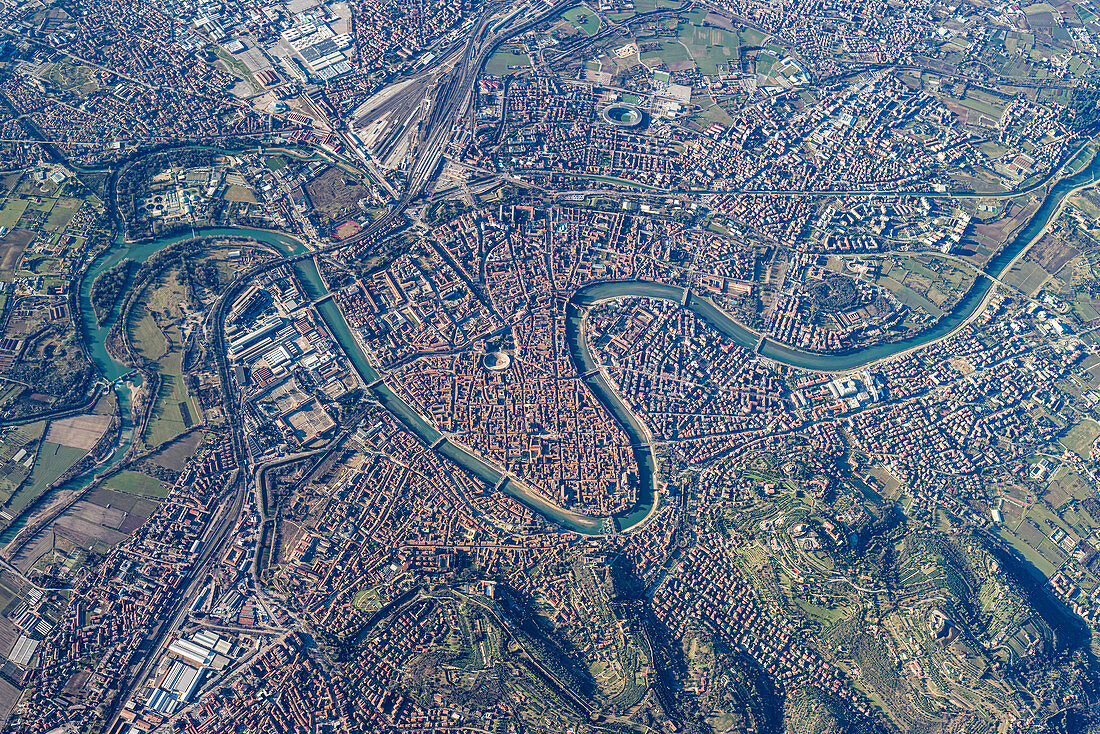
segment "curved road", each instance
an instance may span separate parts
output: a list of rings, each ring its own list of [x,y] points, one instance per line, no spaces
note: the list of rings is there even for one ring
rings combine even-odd
[[[639,472],[638,503],[614,518],[581,514],[561,508],[493,462],[436,431],[390,391],[377,396],[406,427],[460,466],[558,525],[583,535],[599,534],[615,527],[625,531],[643,526],[654,513],[658,499],[651,439],[638,419],[616,393],[608,377],[591,353],[583,328],[584,314],[595,303],[631,297],[649,297],[683,304],[725,336],[764,357],[802,369],[832,372],[857,369],[955,335],[979,313],[996,283],[1017,257],[1042,236],[1069,193],[1092,184],[1100,170],[1100,155],[1083,171],[1058,181],[1029,222],[991,263],[953,310],[930,329],[907,340],[831,355],[814,353],[771,340],[743,326],[709,300],[678,286],[644,281],[610,281],[590,283],[573,292],[569,303],[574,312],[567,320],[567,339],[579,375],[629,436]],[[224,331],[220,328],[228,305],[243,286],[261,272],[346,246],[339,244],[260,265],[234,280],[214,311],[215,352],[224,385],[231,384],[225,356]],[[405,196],[409,202],[430,177],[435,165],[434,161],[414,168],[418,172]],[[442,96],[453,105],[464,104],[465,97],[448,85]],[[352,359],[365,357],[357,344],[342,344]],[[237,426],[237,409],[227,392],[227,413]],[[242,461],[246,459],[242,438],[234,431],[234,442]],[[424,160],[439,160],[436,155]],[[389,215],[397,217],[396,208]]]
[[[538,16],[490,35],[490,16],[483,15],[460,49],[458,62],[430,91],[431,107],[418,134],[408,184],[401,199],[352,241],[346,241],[277,259],[255,267],[234,279],[212,310],[213,350],[223,389],[223,401],[239,466],[248,466],[248,451],[240,429],[241,419],[226,355],[226,343],[223,326],[227,308],[245,285],[263,272],[366,242],[390,232],[433,179],[446,149],[465,120],[475,82],[489,56],[504,42],[563,10],[573,0],[560,0]],[[919,343],[902,342],[843,355],[819,355],[771,341],[745,328],[708,300],[690,292],[684,304],[724,334],[765,357],[801,368],[833,371],[857,368],[955,333],[976,313],[993,287],[992,279],[983,276],[949,318],[941,319],[941,333],[926,332]],[[590,516],[564,510],[452,440],[435,440],[441,453],[558,524],[582,534],[600,533],[617,520],[622,531],[641,526],[653,513],[656,503],[656,489],[652,471],[643,481],[637,505],[617,518]],[[627,431],[634,447],[652,457],[651,440],[614,391],[592,356],[580,328],[583,316],[575,318],[571,343],[585,346],[573,355],[590,388]],[[571,296],[571,306],[582,309],[601,300],[637,296],[658,298],[678,302],[685,298],[683,288],[655,283],[597,283],[582,287]],[[1058,186],[1048,196],[1060,203],[1070,188]],[[1020,242],[1014,257],[1031,242],[1035,230],[1028,225],[1028,242]],[[242,501],[248,482],[243,473],[236,500]],[[399,414],[402,423],[419,435],[424,431]],[[1054,208],[1043,206],[1034,218],[1053,216]],[[999,270],[988,275],[1000,276]]]

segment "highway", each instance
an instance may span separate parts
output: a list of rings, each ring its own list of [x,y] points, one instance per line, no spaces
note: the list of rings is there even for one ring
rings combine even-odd
[[[462,119],[481,71],[489,57],[506,40],[533,27],[569,7],[571,0],[558,0],[543,12],[518,25],[505,28],[490,37],[487,33],[492,17],[504,4],[491,5],[482,15],[471,31],[460,52],[461,58],[447,75],[439,80],[432,92],[430,111],[420,131],[415,162],[411,166],[406,188],[399,201],[354,237],[304,253],[270,261],[254,267],[233,280],[216,303],[209,324],[213,339],[212,345],[221,384],[224,409],[231,431],[235,457],[240,467],[248,466],[247,445],[239,429],[241,422],[227,359],[224,323],[227,310],[243,287],[260,274],[304,259],[370,242],[386,234],[397,225],[411,203],[417,199],[433,179],[445,152],[454,136],[459,133]],[[508,13],[526,7],[524,3],[510,8]]]
[[[106,717],[107,724],[102,731],[110,731],[117,721],[122,705],[141,689],[174,633],[186,619],[190,603],[204,586],[205,577],[211,571],[232,538],[230,531],[246,505],[252,473],[247,470],[251,463],[236,389],[227,356],[225,318],[237,295],[255,278],[265,272],[309,258],[371,242],[389,233],[400,224],[406,210],[424,191],[433,180],[445,153],[455,136],[461,133],[474,88],[484,64],[499,45],[508,39],[531,28],[566,8],[572,0],[559,0],[534,17],[520,13],[528,3],[508,5],[499,2],[487,8],[472,28],[459,53],[460,57],[451,71],[440,77],[431,91],[429,112],[419,128],[415,156],[410,165],[406,188],[397,202],[355,237],[333,244],[317,247],[310,252],[274,259],[256,266],[237,276],[222,293],[208,317],[213,352],[221,386],[222,404],[238,470],[226,487],[224,500],[218,504],[203,537],[203,549],[193,565],[186,590],[177,596],[172,607],[164,610],[164,618],[149,636],[150,650],[120,685],[119,693]],[[491,35],[487,32],[492,18],[501,7],[516,16],[530,17],[527,21],[508,26]]]

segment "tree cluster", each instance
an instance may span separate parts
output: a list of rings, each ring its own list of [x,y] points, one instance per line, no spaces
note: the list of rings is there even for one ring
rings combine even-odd
[[[124,259],[95,278],[91,290],[91,300],[98,324],[102,325],[110,316],[122,295],[131,273],[134,262],[129,259]]]

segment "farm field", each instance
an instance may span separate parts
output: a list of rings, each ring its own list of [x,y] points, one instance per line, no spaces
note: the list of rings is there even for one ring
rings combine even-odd
[[[1008,284],[1017,288],[1024,293],[1033,294],[1040,290],[1051,276],[1038,264],[1025,259],[1014,265],[1010,271],[1003,279]]]
[[[68,447],[86,450],[92,449],[106,431],[111,422],[111,415],[89,414],[62,419],[51,422],[45,437],[46,441],[61,444]]]
[[[699,9],[683,15],[677,29],[677,39],[685,46],[702,74],[707,75],[714,75],[724,71],[726,64],[732,61],[736,64],[741,55],[741,46],[750,45],[742,34],[706,23],[707,10]]]
[[[187,296],[185,289],[178,281],[178,269],[170,268],[146,291],[142,302],[135,307],[129,335],[134,347],[145,357],[156,362],[160,376],[160,385],[144,438],[148,447],[158,447],[178,436],[197,422],[200,414],[186,387],[182,372],[183,335],[180,329],[181,315],[178,305],[186,302]]]
[[[40,447],[30,476],[8,501],[6,508],[9,512],[18,512],[25,508],[45,492],[46,488],[86,454],[86,450],[43,441]]]
[[[170,489],[165,487],[163,483],[153,477],[139,472],[124,470],[106,480],[103,486],[130,494],[151,497],[162,498],[168,495]]]

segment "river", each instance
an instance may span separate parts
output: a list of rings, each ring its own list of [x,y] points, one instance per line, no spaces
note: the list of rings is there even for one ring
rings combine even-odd
[[[118,315],[118,304],[102,325],[98,323],[91,301],[91,290],[96,277],[126,258],[141,264],[156,252],[170,245],[199,237],[223,236],[244,237],[264,242],[287,255],[305,251],[304,245],[294,238],[269,231],[231,228],[208,228],[138,243],[127,243],[119,236],[114,247],[102,253],[93,261],[82,278],[78,295],[79,312],[78,317],[85,347],[97,373],[112,385],[118,399],[122,423],[119,442],[109,459],[63,484],[49,490],[37,500],[39,504],[50,499],[60,490],[81,490],[112,471],[122,460],[134,439],[134,428],[131,417],[130,391],[141,382],[138,375],[130,375],[131,368],[110,356],[106,348],[107,337]],[[26,513],[0,533],[0,543],[9,543],[26,523]]]
[[[1053,187],[1035,213],[1006,246],[992,258],[970,289],[952,309],[927,330],[898,341],[876,345],[843,353],[825,354],[809,351],[764,338],[738,322],[703,296],[691,292],[687,305],[693,312],[729,339],[750,350],[755,349],[761,356],[796,368],[819,371],[838,372],[856,369],[947,337],[964,325],[981,309],[996,279],[1004,277],[1015,259],[1022,251],[1039,239],[1058,211],[1065,196],[1073,190],[1094,182],[1100,177],[1100,155],[1095,155],[1088,166],[1075,175],[1063,178]],[[573,301],[582,306],[629,297],[646,297],[680,303],[684,294],[681,287],[646,281],[624,280],[593,283],[579,288],[573,295]],[[588,370],[595,366],[590,359],[582,359]]]
[[[1100,154],[1081,172],[1062,179],[1053,187],[1031,219],[987,265],[984,273],[951,311],[925,331],[905,339],[840,354],[820,354],[769,340],[739,323],[706,298],[691,292],[686,306],[728,339],[769,359],[798,368],[823,371],[842,371],[855,369],[944,338],[966,324],[981,308],[996,279],[1003,276],[1015,258],[1039,237],[1055,215],[1067,193],[1100,178]],[[637,468],[638,502],[612,520],[620,531],[640,525],[652,512],[656,499],[655,459],[644,427],[599,371],[582,329],[584,309],[599,302],[632,297],[646,297],[680,303],[684,294],[681,287],[654,282],[634,280],[591,283],[576,290],[568,304],[566,334],[572,360],[595,396],[628,434]],[[253,239],[285,255],[307,252],[305,245],[294,237],[269,231],[241,228],[206,228],[131,245],[121,241],[94,261],[82,280],[79,294],[80,322],[85,344],[99,374],[113,383],[130,371],[108,354],[104,343],[117,314],[113,313],[102,326],[97,323],[89,294],[96,277],[125,258],[141,263],[163,247],[194,238],[231,237]],[[608,518],[580,514],[557,506],[531,488],[508,477],[501,468],[448,439],[382,381],[368,388],[375,398],[409,430],[456,464],[553,522],[584,535],[598,534],[606,530]],[[380,378],[333,299],[327,299],[317,307],[320,316],[363,380],[370,385]],[[113,469],[122,458],[134,437],[129,414],[129,384],[123,380],[116,387],[123,416],[122,441],[110,460],[66,484],[69,489],[84,487]],[[328,293],[312,259],[295,262],[294,270],[312,300]],[[10,540],[18,526],[13,526],[0,536],[0,541]]]
[[[141,264],[157,251],[182,241],[213,237],[234,237],[255,240],[285,255],[301,254],[308,251],[304,243],[294,237],[269,231],[243,228],[205,228],[132,245],[119,241],[116,247],[98,257],[89,268],[82,281],[79,294],[80,324],[86,346],[98,373],[110,381],[119,381],[116,387],[124,420],[122,442],[109,461],[67,483],[65,489],[81,489],[112,470],[121,460],[133,439],[129,405],[129,383],[120,379],[130,371],[129,367],[109,356],[106,347],[106,339],[118,314],[113,312],[103,325],[98,325],[91,302],[91,287],[96,277],[126,258]],[[428,445],[436,444],[436,451],[458,464],[483,481],[501,490],[550,520],[581,533],[597,534],[603,530],[604,519],[568,511],[551,503],[529,487],[507,479],[503,471],[489,462],[446,439],[437,444],[443,436],[434,426],[404,401],[386,384],[380,382],[368,388],[372,395],[408,429]],[[317,305],[318,312],[330,332],[366,385],[374,383],[380,378],[333,299],[328,299]],[[293,263],[294,270],[309,299],[316,300],[328,292],[313,260],[306,259]],[[20,526],[13,526],[0,540],[10,540]]]

